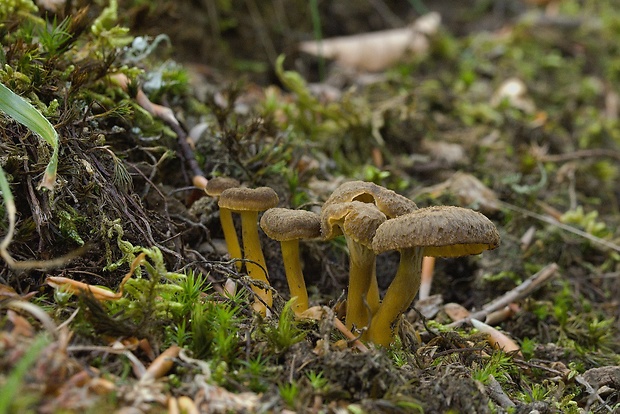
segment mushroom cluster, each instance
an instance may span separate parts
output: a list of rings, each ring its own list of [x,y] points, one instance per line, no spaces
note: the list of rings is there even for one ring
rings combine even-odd
[[[251,189],[242,187],[236,182],[228,180],[209,184],[206,190],[211,196],[219,197],[220,217],[231,258],[246,258],[246,269],[250,277],[269,286],[267,268],[260,244],[258,229],[258,213],[264,211],[259,225],[267,236],[280,242],[284,267],[291,297],[295,299],[293,309],[298,316],[309,308],[309,302],[299,254],[299,240],[320,238],[326,241],[343,234],[349,253],[349,281],[346,306],[346,328],[360,330],[362,338],[381,346],[389,346],[395,335],[395,321],[410,306],[419,289],[423,257],[453,257],[477,254],[497,247],[501,239],[493,223],[483,215],[470,209],[452,206],[419,208],[409,199],[374,183],[359,181],[346,182],[336,189],[323,205],[320,215],[309,211],[276,207],[280,201],[275,191],[267,187]],[[381,301],[376,276],[376,256],[387,251],[399,251],[400,259],[398,270]],[[257,298],[253,308],[264,315],[272,303],[271,291],[258,286],[252,286]],[[230,212],[238,213],[241,217],[243,252],[242,254]]]
[[[341,234],[345,235],[349,251],[350,262],[349,279],[349,286],[347,298],[347,315],[346,324],[348,328],[352,328],[354,323],[357,329],[364,329],[370,321],[369,312],[372,316],[378,309],[380,300],[375,268],[376,260],[371,245],[376,226],[370,225],[365,232],[365,240],[361,244],[365,249],[358,253],[355,245],[351,246],[350,238],[355,238],[354,234],[349,236],[350,231],[341,227]],[[368,224],[368,217],[377,213],[372,213],[371,209],[378,210],[386,220],[409,213],[417,209],[416,204],[411,200],[390,190],[371,182],[357,181],[350,181],[342,184],[334,191],[326,201],[322,210],[322,223],[328,222],[334,210],[339,210],[330,206],[355,202],[360,204],[352,205],[349,211],[360,208],[362,202],[367,204],[363,215],[352,214],[348,222],[357,224],[349,224],[346,228],[351,229]],[[322,233],[325,240],[332,239],[335,235],[328,226],[322,225]],[[361,298],[355,293],[365,288],[366,292]],[[365,255],[365,262],[359,262],[361,253]],[[372,224],[379,224],[376,217]],[[366,288],[367,278],[370,284]],[[354,221],[353,217],[361,217]]]
[[[267,315],[267,309],[272,306],[273,301],[266,262],[261,246],[258,228],[258,214],[264,212],[259,224],[267,236],[281,243],[284,267],[291,295],[295,300],[293,308],[297,315],[308,309],[308,296],[299,257],[299,240],[320,237],[320,218],[318,214],[307,211],[277,208],[279,201],[277,193],[269,187],[249,188],[241,187],[239,182],[230,178],[219,177],[209,180],[204,191],[218,200],[220,220],[229,255],[233,259],[245,258],[245,268],[249,277],[254,280],[260,282],[252,286],[252,290],[257,297],[252,307],[263,316]],[[243,249],[239,242],[233,219],[233,213],[240,214]],[[238,271],[242,268],[243,262],[239,260],[236,264]]]
[[[388,346],[394,338],[395,330],[393,326],[397,319],[411,304],[419,289],[423,257],[452,257],[469,255],[496,248],[499,244],[499,235],[493,223],[483,215],[472,210],[453,206],[431,207],[418,209],[414,202],[376,184],[358,181],[342,184],[325,202],[321,215],[321,228],[323,239],[327,240],[343,233],[348,246],[350,263],[346,313],[346,326],[350,329],[354,327],[362,331],[362,337],[378,345]],[[380,301],[376,278],[376,255],[392,250],[400,252],[399,267],[382,301]]]

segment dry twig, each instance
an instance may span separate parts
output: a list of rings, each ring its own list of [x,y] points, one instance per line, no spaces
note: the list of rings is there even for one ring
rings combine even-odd
[[[484,320],[486,316],[493,312],[503,308],[511,303],[527,296],[540,287],[556,274],[559,267],[556,263],[551,263],[529,278],[518,286],[492,301],[483,306],[481,310],[470,314],[469,317],[455,321],[446,326],[453,328],[461,325],[471,319]]]

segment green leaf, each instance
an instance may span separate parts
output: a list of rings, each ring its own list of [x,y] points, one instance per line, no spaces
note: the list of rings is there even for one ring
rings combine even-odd
[[[0,413],[10,412],[9,411],[12,401],[19,392],[19,390],[23,383],[29,368],[37,359],[43,350],[50,342],[49,338],[45,335],[39,335],[32,343],[29,349],[25,351],[24,355],[17,363],[5,380],[3,385],[0,388]]]
[[[0,166],[0,191],[2,192],[2,196],[9,224],[6,234],[0,243],[0,254],[6,261],[6,250],[11,242],[13,237],[16,219],[16,207],[11,189],[3,169]]]
[[[49,190],[53,190],[56,177],[57,166],[58,162],[59,140],[57,132],[51,124],[37,109],[24,99],[0,83],[0,109],[10,117],[22,124],[44,139],[48,144],[52,146],[53,152],[46,168],[45,173],[39,188],[44,187]]]

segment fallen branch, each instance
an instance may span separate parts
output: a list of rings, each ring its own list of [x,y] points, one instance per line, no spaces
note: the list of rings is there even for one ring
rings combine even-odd
[[[459,326],[473,319],[481,320],[485,320],[486,316],[493,312],[503,308],[513,302],[528,296],[540,287],[554,276],[560,267],[555,263],[551,263],[529,278],[518,286],[483,306],[481,310],[472,313],[467,317],[453,322],[445,326],[452,328]]]
[[[612,158],[620,161],[620,151],[618,151],[600,148],[595,148],[593,149],[588,149],[580,150],[568,153],[561,154],[543,155],[538,158],[539,161],[546,162],[561,162],[574,160],[586,158]]]
[[[598,237],[579,229],[556,220],[551,217],[539,214],[505,202],[499,201],[500,205],[508,209],[555,226],[561,229],[583,237],[597,244],[619,252],[620,252],[620,245],[616,244],[612,242]]]
[[[503,390],[501,384],[497,381],[493,375],[489,375],[488,384],[487,382],[486,389],[490,398],[497,403],[506,410],[514,408],[516,406],[514,402],[509,398]]]

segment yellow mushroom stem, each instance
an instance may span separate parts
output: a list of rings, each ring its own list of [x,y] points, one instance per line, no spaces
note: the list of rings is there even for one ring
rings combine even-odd
[[[423,252],[423,247],[414,247],[412,248],[405,248],[400,250],[400,261],[396,274],[385,295],[380,307],[372,319],[368,334],[368,339],[377,345],[381,345],[387,347],[393,341],[395,331],[391,326],[396,320],[410,305],[413,301],[418,291],[420,283]]]
[[[350,329],[354,326],[360,329],[368,326],[372,316],[370,306],[367,300],[370,287],[372,286],[372,282],[376,277],[375,269],[376,265],[376,257],[373,251],[348,237],[346,237],[347,244],[349,251],[349,281],[346,310],[346,316],[345,325]]]
[[[299,250],[299,243],[298,239],[281,241],[281,247],[285,272],[290,292],[290,296],[296,298],[292,308],[297,316],[308,309],[308,296],[301,266]]]
[[[377,278],[376,275],[376,268],[374,265],[372,269],[373,273],[370,286],[366,298],[368,305],[370,309],[371,315],[374,315],[378,311],[380,304],[380,298]]]
[[[241,218],[243,247],[245,258],[249,260],[246,264],[246,269],[250,278],[269,284],[265,259],[261,247],[258,231],[258,212],[254,211],[239,211]],[[272,307],[272,296],[271,291],[259,288],[258,286],[251,286],[254,293],[261,298],[264,304],[258,300],[254,303],[254,310],[261,313],[262,315],[266,315],[266,307]]]
[[[220,208],[220,220],[225,240],[229,254],[232,260],[237,260],[235,267],[240,271],[243,263],[240,260],[242,257],[241,249],[234,225],[232,213],[228,208]]]

